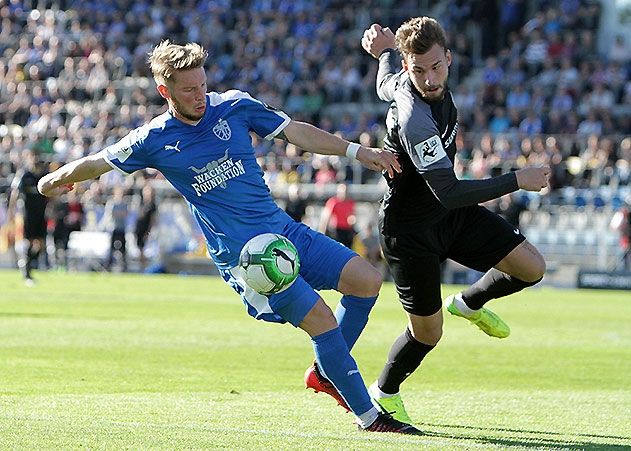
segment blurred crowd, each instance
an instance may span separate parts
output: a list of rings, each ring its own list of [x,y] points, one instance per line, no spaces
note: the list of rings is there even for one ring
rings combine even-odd
[[[461,137],[462,173],[473,178],[486,177],[508,169],[522,166],[524,162],[546,163],[554,167],[552,189],[568,186],[590,188],[606,185],[616,188],[631,183],[631,88],[631,47],[622,36],[617,36],[605,53],[599,52],[596,45],[600,21],[600,4],[596,1],[569,0],[530,2],[511,0],[499,2],[499,20],[485,20],[485,11],[477,11],[469,2],[453,0],[448,10],[451,23],[458,29],[471,29],[469,21],[484,25],[489,32],[481,40],[481,47],[486,50],[475,77],[455,87],[455,98],[465,132]],[[529,16],[527,4],[536,4]]]
[[[453,55],[450,82],[460,113],[458,171],[461,178],[487,177],[534,162],[553,165],[552,187],[631,186],[631,46],[621,35],[599,52],[597,45],[602,6],[595,0],[447,0],[440,2],[377,0],[255,0],[235,2],[228,0],[0,0],[0,200],[7,198],[13,177],[22,166],[24,150],[32,149],[52,166],[98,151],[163,111],[164,106],[156,91],[146,63],[147,51],[165,37],[180,43],[196,40],[210,51],[207,67],[209,90],[240,89],[290,114],[294,119],[306,120],[345,138],[379,146],[384,133],[384,118],[387,108],[375,95],[376,64],[360,47],[361,34],[373,21],[395,28],[407,18],[429,12],[419,10],[419,5],[434,6],[431,10],[445,26]],[[310,182],[320,187],[336,183],[379,183],[380,177],[343,158],[319,157],[307,158],[299,148],[281,141],[268,142],[253,136],[255,150],[271,187]],[[86,202],[98,201],[115,186],[124,186],[127,194],[139,194],[146,181],[161,177],[148,171],[125,180],[114,170],[83,191]]]
[[[208,73],[210,90],[241,89],[289,113],[294,119],[305,119],[347,138],[375,145],[381,141],[385,106],[377,104],[374,86],[376,65],[358,46],[362,30],[375,20],[395,28],[405,19],[418,13],[419,1],[355,1],[257,0],[240,2],[237,9],[231,0],[86,1],[82,0],[0,0],[0,189],[6,189],[24,148],[34,147],[53,161],[62,162],[97,151],[163,110],[149,73],[145,57],[154,44],[167,37],[177,42],[198,41],[209,50]],[[604,170],[596,182],[604,183],[613,178],[628,184],[629,151],[621,138],[631,132],[631,83],[629,79],[631,48],[621,35],[602,54],[596,46],[601,7],[596,0],[473,0],[449,0],[436,10],[447,29],[454,59],[450,81],[461,115],[460,122],[463,172],[470,177],[488,176],[501,165],[516,166],[533,158],[561,163],[578,183],[595,183],[592,174]],[[334,170],[336,181],[367,182],[366,176],[353,176],[343,162],[317,159],[305,163],[301,151],[285,143],[256,141],[256,147],[271,182],[327,182]],[[558,183],[573,183],[566,177]]]

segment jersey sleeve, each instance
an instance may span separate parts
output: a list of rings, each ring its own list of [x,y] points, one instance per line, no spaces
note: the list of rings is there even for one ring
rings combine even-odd
[[[285,128],[290,123],[291,119],[287,114],[256,99],[252,99],[247,106],[247,115],[249,124],[252,130],[262,137],[267,140],[271,140]]]
[[[148,167],[146,160],[145,143],[144,134],[138,129],[134,129],[119,141],[111,146],[107,147],[101,151],[106,162],[119,171],[125,174],[130,174],[138,170],[144,169]]]
[[[404,74],[403,70],[397,73],[394,62],[396,58],[396,52],[392,49],[387,49],[379,56],[379,65],[376,80],[376,87],[378,96],[381,100],[388,101],[392,101],[394,98],[394,94],[399,85]]]
[[[444,207],[448,209],[454,209],[486,202],[490,200],[499,198],[504,195],[519,190],[515,173],[511,172],[492,178],[472,180],[458,180],[453,170],[441,169],[427,172],[424,176],[426,182],[434,194]]]
[[[435,169],[444,168],[452,168],[453,166],[443,146],[436,124],[429,114],[422,113],[413,115],[406,121],[402,121],[400,137],[403,146],[410,157],[417,171],[422,174]]]

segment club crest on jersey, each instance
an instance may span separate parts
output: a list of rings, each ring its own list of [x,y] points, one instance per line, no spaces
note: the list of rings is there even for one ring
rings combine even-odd
[[[229,149],[227,149],[221,158],[209,162],[201,168],[190,165],[188,169],[192,170],[196,174],[193,176],[195,183],[190,184],[199,197],[217,187],[225,189],[227,185],[227,181],[238,176],[245,174],[245,169],[241,160],[234,161],[229,155]]]
[[[446,156],[446,154],[439,136],[435,135],[428,139],[417,144],[414,148],[418,156],[423,167],[426,167]]]
[[[220,139],[226,141],[231,138],[231,130],[227,121],[220,118],[218,122],[212,129],[213,133]]]

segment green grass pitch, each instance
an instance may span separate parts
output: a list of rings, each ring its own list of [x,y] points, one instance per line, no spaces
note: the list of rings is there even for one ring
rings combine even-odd
[[[246,314],[238,297],[218,278],[204,277],[37,273],[38,283],[33,289],[24,286],[17,271],[0,271],[0,449],[109,449],[113,450],[174,449],[451,450],[555,450],[631,449],[631,293],[619,291],[568,291],[534,288],[493,304],[495,309],[512,327],[512,336],[505,340],[491,339],[460,318],[446,317],[442,343],[404,385],[402,393],[411,416],[428,435],[415,437],[357,432],[351,415],[344,412],[330,397],[305,390],[301,378],[313,355],[307,335],[291,326],[257,322]],[[367,327],[353,352],[368,384],[377,377],[393,339],[402,332],[406,321],[391,284],[385,284]],[[334,307],[339,297],[335,292],[325,292],[325,299]],[[445,296],[456,287],[444,287]]]

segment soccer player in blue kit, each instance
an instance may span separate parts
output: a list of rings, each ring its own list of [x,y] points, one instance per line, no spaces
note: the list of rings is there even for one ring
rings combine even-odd
[[[419,430],[375,409],[350,351],[364,327],[381,285],[381,274],[356,253],[327,237],[292,219],[276,205],[263,179],[263,172],[256,162],[250,136],[251,131],[266,139],[281,138],[313,153],[354,157],[370,169],[389,172],[392,177],[401,167],[390,152],[349,142],[306,123],[291,120],[287,115],[253,98],[245,92],[232,90],[223,93],[207,92],[207,76],[203,67],[208,53],[198,44],[177,45],[166,40],[156,46],[149,55],[149,62],[159,93],[167,102],[168,110],[145,125],[133,130],[118,142],[97,153],[69,163],[42,178],[37,187],[43,195],[52,196],[69,191],[73,183],[97,177],[113,168],[126,174],[149,167],[159,170],[185,198],[194,217],[204,233],[210,255],[224,279],[241,297],[250,315],[258,319],[275,322],[288,322],[310,334],[317,362],[304,375],[308,386],[332,395],[342,405],[354,413],[359,428],[366,431],[420,434]],[[269,297],[256,293],[244,283],[236,267],[242,246],[252,237],[265,232],[278,233],[290,239],[297,247],[301,262],[300,275],[291,287]],[[315,290],[336,288],[343,296],[334,315]]]

